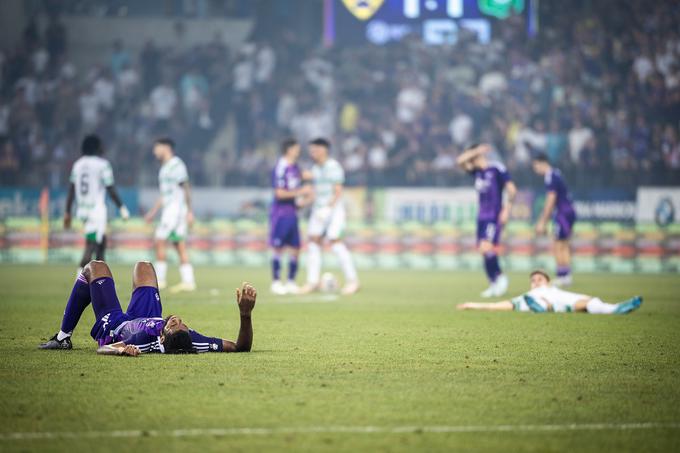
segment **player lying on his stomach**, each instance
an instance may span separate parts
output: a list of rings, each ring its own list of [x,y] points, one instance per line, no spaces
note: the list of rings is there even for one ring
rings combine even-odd
[[[155,270],[150,262],[137,262],[133,272],[133,291],[127,311],[123,312],[116,294],[113,278],[108,265],[101,261],[90,261],[76,280],[64,312],[60,331],[48,341],[40,345],[39,349],[72,349],[71,336],[83,312],[91,302],[96,320],[90,334],[99,346],[97,353],[134,356],[144,353],[248,352],[251,348],[253,336],[251,318],[257,295],[255,288],[246,282],[241,288],[236,290],[236,299],[240,312],[240,327],[237,342],[204,336],[186,326],[180,317],[173,315],[162,318],[162,307]]]
[[[531,289],[526,293],[512,299],[493,303],[467,302],[456,306],[460,310],[512,311],[530,312],[585,312],[593,314],[626,314],[638,309],[642,303],[642,297],[636,296],[626,301],[615,304],[606,303],[595,297],[566,291],[551,285],[549,275],[542,271],[536,270],[530,274],[530,283]]]

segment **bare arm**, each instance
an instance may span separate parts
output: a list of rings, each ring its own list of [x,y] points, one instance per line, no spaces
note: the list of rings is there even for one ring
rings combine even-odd
[[[456,308],[459,310],[466,310],[489,311],[514,311],[514,306],[510,300],[504,300],[499,302],[467,302],[462,304],[458,304]]]
[[[141,353],[140,349],[134,345],[126,345],[123,341],[103,346],[97,349],[97,354],[104,355],[115,355],[136,357],[140,355]]]
[[[511,181],[507,181],[505,185],[506,200],[502,212],[501,210],[500,219],[501,224],[506,224],[509,219],[513,203],[517,193],[517,189],[515,184]]]
[[[185,200],[187,208],[187,220],[189,224],[192,224],[194,220],[193,210],[191,204],[191,193],[190,182],[186,181],[180,184],[184,190]]]
[[[109,196],[110,196],[112,200],[119,209],[123,206],[123,203],[115,187],[116,186],[111,185],[106,187],[107,192]]]
[[[482,154],[486,153],[490,151],[490,145],[480,145],[474,148],[469,149],[460,154],[456,159],[457,165],[461,167],[467,171],[472,160]]]
[[[72,207],[75,197],[75,184],[70,182],[67,198],[63,224],[65,229],[70,229],[71,225],[71,218],[72,220],[71,213]]]
[[[253,333],[251,315],[256,301],[257,293],[256,289],[248,283],[244,282],[241,288],[236,290],[237,303],[239,307],[240,315],[240,327],[238,337],[235,343],[233,341],[223,340],[223,352],[248,352],[252,349]]]
[[[161,207],[162,205],[162,199],[159,197],[152,208],[149,210],[145,216],[145,222],[150,223],[153,219]]]

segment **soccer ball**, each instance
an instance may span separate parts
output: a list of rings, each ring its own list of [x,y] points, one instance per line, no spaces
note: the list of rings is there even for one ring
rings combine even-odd
[[[335,292],[339,289],[339,284],[337,279],[334,274],[328,272],[322,273],[320,284],[320,290],[325,293],[330,293]]]

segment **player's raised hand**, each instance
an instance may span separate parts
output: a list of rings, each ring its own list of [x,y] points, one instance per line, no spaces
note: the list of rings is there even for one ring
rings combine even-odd
[[[256,301],[257,293],[256,289],[250,284],[246,282],[243,282],[242,287],[236,289],[236,295],[237,303],[239,307],[241,315],[250,315],[254,307]]]
[[[63,223],[63,228],[67,230],[71,228],[72,219],[71,214],[67,212],[67,213],[64,214]]]

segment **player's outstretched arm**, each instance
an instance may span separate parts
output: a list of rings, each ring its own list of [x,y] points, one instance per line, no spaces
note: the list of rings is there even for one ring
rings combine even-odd
[[[239,307],[240,315],[240,327],[238,337],[235,343],[228,340],[223,340],[223,352],[249,352],[252,346],[253,334],[251,315],[255,305],[257,295],[257,291],[251,284],[244,282],[241,288],[236,288],[236,300]]]
[[[117,342],[109,345],[105,345],[97,349],[97,354],[104,355],[112,355],[138,357],[141,353],[140,349],[135,345],[127,345],[123,342]]]
[[[457,305],[457,310],[467,310],[490,311],[514,311],[514,306],[510,300],[504,300],[499,302],[467,302]]]

